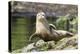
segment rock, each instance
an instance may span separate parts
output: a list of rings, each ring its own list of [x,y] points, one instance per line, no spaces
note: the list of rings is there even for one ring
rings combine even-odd
[[[67,14],[67,13],[74,15],[78,15],[76,14],[77,12],[77,5],[69,5],[55,4],[51,4],[41,3],[27,2],[21,2],[15,1],[12,6],[13,7],[12,11],[13,9],[13,12],[21,12],[19,13],[25,12],[23,13],[30,12],[39,12],[37,11],[41,10],[45,11],[48,16],[62,16]],[[63,11],[64,9],[68,11]],[[30,15],[32,15],[31,13]],[[74,13],[75,14],[73,14],[73,13]]]
[[[39,50],[40,51],[44,51],[48,50],[48,47],[47,42],[43,41],[44,40],[40,40],[38,41],[37,41],[35,45]]]
[[[36,46],[35,48],[34,43],[32,43],[22,49],[22,52],[25,52],[36,51]]]
[[[25,52],[23,53],[28,52],[34,52],[47,51],[52,50],[50,51],[59,50],[69,50],[78,49],[78,40],[77,35],[72,36],[74,37],[71,37],[67,38],[69,37],[64,38],[57,42],[53,41],[50,41],[46,42],[42,40],[39,40],[35,43],[27,44],[29,45],[24,47],[24,48],[13,51],[12,53],[17,53],[20,52],[18,53],[22,52],[21,53]]]
[[[76,35],[75,36],[68,38],[64,38],[57,42],[55,49],[56,50],[60,50],[66,48],[71,49],[72,48],[76,46],[77,46],[78,42],[78,40],[76,39],[78,39]],[[75,49],[78,47],[74,48]],[[71,47],[72,45],[73,47]],[[70,47],[71,48],[69,48],[69,47]]]
[[[42,40],[40,40],[36,42],[35,46],[39,48],[40,47],[42,47],[47,43]]]
[[[77,48],[71,45],[68,46],[63,49],[66,50],[73,50]]]
[[[48,45],[49,49],[54,49],[55,47],[55,41],[48,41]]]
[[[36,47],[40,49],[40,51],[45,51],[46,50],[53,49],[55,46],[55,42],[53,41],[44,42],[43,40],[39,40],[36,44]]]

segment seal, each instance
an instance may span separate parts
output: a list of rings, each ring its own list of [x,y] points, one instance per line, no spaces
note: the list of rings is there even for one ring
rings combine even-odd
[[[30,36],[29,41],[32,41],[30,40],[36,36],[37,37],[39,37],[45,41],[51,41],[52,40],[57,41],[65,37],[73,36],[73,34],[67,31],[61,30],[56,30],[56,28],[53,24],[49,24],[47,20],[46,19],[46,14],[43,12],[39,12],[36,17],[36,29],[35,33]]]

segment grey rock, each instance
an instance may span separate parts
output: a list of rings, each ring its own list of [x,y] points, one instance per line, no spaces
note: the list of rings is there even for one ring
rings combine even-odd
[[[51,50],[49,51],[60,50],[69,50],[78,49],[78,39],[77,35],[72,36],[74,37],[68,37],[70,38],[66,37],[68,38],[64,38],[57,42],[53,41],[50,41],[46,42],[42,40],[39,40],[35,43],[33,43],[29,44],[21,49],[16,50],[11,53],[18,53],[19,52],[20,53],[33,52],[48,51]]]

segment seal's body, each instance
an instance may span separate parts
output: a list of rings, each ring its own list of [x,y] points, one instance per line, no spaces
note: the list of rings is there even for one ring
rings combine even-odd
[[[54,30],[52,27],[52,31],[50,32],[52,32],[52,36],[54,41],[57,41],[65,37],[69,37],[73,36],[73,33],[67,31],[61,30]]]
[[[51,33],[50,30],[48,22],[46,19],[45,13],[43,12],[41,12],[37,14],[36,19],[36,32],[35,33],[40,35],[38,36],[44,40],[46,40],[48,38],[49,39]]]

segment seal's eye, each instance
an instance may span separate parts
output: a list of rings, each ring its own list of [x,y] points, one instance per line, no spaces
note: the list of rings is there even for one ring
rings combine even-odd
[[[45,16],[43,13],[42,16]]]
[[[41,16],[39,14],[36,16]]]

